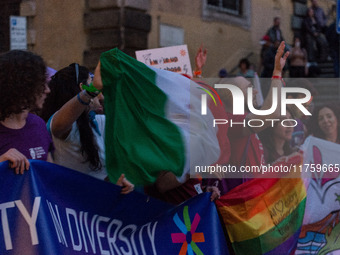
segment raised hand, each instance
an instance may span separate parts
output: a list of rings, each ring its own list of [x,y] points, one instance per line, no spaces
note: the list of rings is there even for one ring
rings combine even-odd
[[[282,71],[286,63],[286,61],[289,55],[289,52],[286,52],[284,55],[285,43],[286,42],[282,41],[279,46],[275,57],[275,63],[274,67],[273,76],[280,76],[282,75]]]
[[[103,85],[101,75],[100,68],[101,64],[100,61],[99,61],[95,70],[94,75],[93,81],[93,85],[97,90],[101,90],[103,89]]]
[[[203,45],[201,45],[198,50],[195,57],[195,71],[201,71],[203,66],[204,66],[206,61],[207,55],[207,48],[203,49]]]

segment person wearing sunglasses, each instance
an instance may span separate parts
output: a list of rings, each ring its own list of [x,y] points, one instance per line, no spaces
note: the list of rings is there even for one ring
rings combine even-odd
[[[46,97],[50,91],[46,81],[46,67],[43,59],[39,56],[27,51],[13,50],[0,55],[0,89],[1,93],[0,108],[0,162],[8,160],[10,165],[14,170],[16,174],[21,173],[29,169],[29,163],[28,159],[37,159],[52,162],[51,152],[53,149],[53,143],[47,131],[44,121],[36,115],[31,113],[36,111],[42,108]]]

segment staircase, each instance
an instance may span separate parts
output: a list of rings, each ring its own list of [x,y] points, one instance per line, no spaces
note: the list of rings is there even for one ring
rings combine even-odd
[[[331,74],[323,73],[319,76],[320,78],[311,78],[309,79],[312,83],[319,94],[313,100],[316,106],[317,105],[333,102],[340,102],[340,79],[337,78],[329,78],[330,75]],[[333,72],[333,77],[334,77],[334,73]]]
[[[333,60],[330,59],[325,62],[321,63],[318,63],[318,67],[320,68],[320,72],[321,72],[319,76],[317,77],[324,78],[333,78],[335,77],[334,73]]]

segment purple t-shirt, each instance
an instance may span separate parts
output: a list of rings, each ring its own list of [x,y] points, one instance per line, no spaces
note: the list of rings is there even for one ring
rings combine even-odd
[[[25,126],[20,129],[11,129],[4,126],[0,123],[0,156],[12,148],[15,148],[29,159],[47,160],[48,152],[51,152],[53,149],[53,145],[52,140],[47,130],[45,123],[41,118],[36,115],[29,113],[27,117]]]

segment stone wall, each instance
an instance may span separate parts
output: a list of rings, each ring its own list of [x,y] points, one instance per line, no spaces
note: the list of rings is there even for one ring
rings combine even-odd
[[[20,16],[27,16],[28,24],[28,49],[43,56],[48,66],[58,70],[74,62],[84,65],[93,70],[97,63],[101,52],[117,47],[133,57],[135,50],[145,49],[147,46],[148,35],[151,25],[151,17],[147,13],[149,5],[149,0],[66,0],[25,0],[21,2],[20,11]]]
[[[117,1],[99,0],[88,0],[88,10],[84,18],[85,31],[87,31],[87,48],[84,52],[84,64],[91,69],[93,69],[98,61],[101,52],[117,47],[124,52],[131,56],[135,57],[135,51],[137,50],[146,49],[148,44],[148,34],[151,28],[151,17],[146,13],[148,9],[148,0],[138,0],[134,1],[128,0]]]

